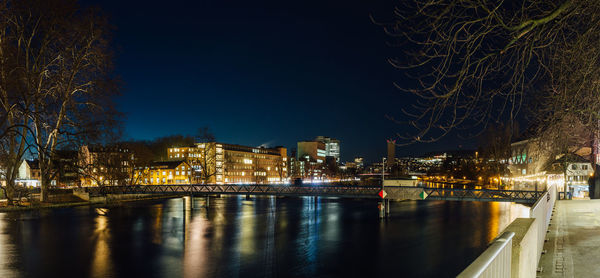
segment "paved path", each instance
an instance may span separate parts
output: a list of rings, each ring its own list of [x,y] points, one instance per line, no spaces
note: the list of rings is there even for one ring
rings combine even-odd
[[[542,268],[542,273],[538,272],[539,277],[600,277],[600,200],[572,200],[568,201],[558,201],[552,218],[547,239],[543,249],[548,251],[541,258],[540,265]]]

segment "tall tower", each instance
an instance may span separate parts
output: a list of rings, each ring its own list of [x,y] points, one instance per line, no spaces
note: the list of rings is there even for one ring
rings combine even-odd
[[[388,141],[387,139],[387,167],[391,169],[395,162],[395,142],[397,141],[389,139]]]

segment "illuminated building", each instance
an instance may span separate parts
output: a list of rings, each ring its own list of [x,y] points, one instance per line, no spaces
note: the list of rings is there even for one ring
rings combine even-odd
[[[150,166],[137,168],[134,175],[137,184],[159,185],[164,184],[189,184],[192,176],[192,168],[185,160],[175,160],[169,161],[153,162]]]
[[[301,141],[297,143],[297,149],[295,165],[295,178],[311,179],[311,181],[315,181],[323,180],[325,177],[324,173],[326,158],[326,150],[325,143],[317,141]]]
[[[321,142],[325,144],[325,156],[335,157],[336,163],[340,164],[339,163],[340,161],[340,141],[336,139],[328,137],[322,136],[317,136],[314,141]]]
[[[41,174],[40,175],[39,160],[24,160],[21,164],[18,169],[17,179],[15,180],[15,184],[23,186],[28,186],[38,187],[40,186]]]
[[[554,161],[545,169],[547,174],[548,183],[555,183],[559,192],[569,192],[575,197],[589,197],[589,188],[588,179],[595,173],[591,163],[582,157],[574,154],[567,154]],[[566,191],[564,187],[565,183],[568,186]]]
[[[535,139],[528,139],[515,142],[511,144],[511,157],[508,159],[509,169],[513,177],[537,175],[542,172],[547,164],[561,155],[556,156],[548,149],[541,146],[539,141]],[[591,148],[587,147],[581,147],[581,148],[573,146],[569,149],[575,154],[582,157],[590,157],[591,153]]]
[[[78,165],[80,177],[80,182],[82,186],[115,185],[125,185],[129,184],[133,170],[130,163],[135,156],[127,149],[119,146],[89,146],[85,145],[80,148],[78,155]]]
[[[188,147],[174,147],[167,150],[169,159],[185,159],[193,169],[192,176],[192,182],[197,183],[214,183],[219,184],[228,183],[259,184],[284,182],[288,176],[288,172],[287,149],[282,147],[269,148],[245,146],[212,142],[206,143],[198,143],[194,146]]]
[[[362,157],[355,157],[354,160],[354,164],[355,164],[357,168],[363,168],[364,166],[364,158]]]
[[[325,143],[316,141],[301,141],[297,143],[297,159],[306,158],[307,156],[312,160],[313,160],[317,163],[324,163],[327,155]]]

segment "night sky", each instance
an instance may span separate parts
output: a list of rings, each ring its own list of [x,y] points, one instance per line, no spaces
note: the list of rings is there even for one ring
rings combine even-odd
[[[87,0],[82,3],[100,6],[109,16],[115,28],[116,72],[123,81],[122,95],[118,100],[119,109],[126,113],[125,129],[127,138],[147,139],[174,134],[194,134],[198,127],[209,126],[219,142],[254,146],[263,145],[295,148],[297,141],[311,139],[319,135],[334,137],[341,141],[342,162],[362,155],[369,161],[378,161],[386,152],[385,139],[395,137],[396,132],[406,133],[407,129],[386,119],[385,115],[402,116],[400,109],[414,100],[393,87],[392,82],[407,82],[405,77],[386,62],[386,58],[402,54],[399,50],[386,45],[390,40],[379,27],[371,22],[369,13],[381,20],[391,19],[394,1],[223,1],[160,1]],[[443,142],[399,147],[397,155],[420,154],[433,150],[457,149],[459,140],[447,137]]]

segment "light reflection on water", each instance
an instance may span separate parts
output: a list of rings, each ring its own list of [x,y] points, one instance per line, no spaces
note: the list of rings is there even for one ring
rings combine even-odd
[[[47,276],[78,277],[338,277],[363,277],[381,275],[432,277],[454,276],[484,250],[487,244],[515,218],[528,216],[528,207],[509,203],[422,201],[392,203],[390,219],[379,221],[375,200],[326,199],[313,197],[289,198],[232,196],[220,198],[210,198],[210,208],[203,207],[205,198],[194,198],[196,210],[185,212],[182,198],[145,203],[128,204],[124,207],[107,209],[73,208],[41,212],[0,213],[0,277],[40,277]]]

